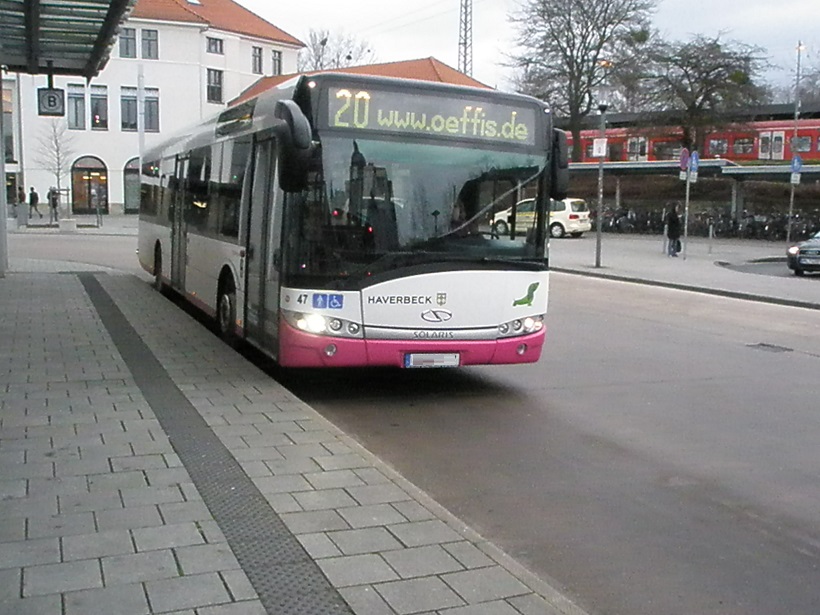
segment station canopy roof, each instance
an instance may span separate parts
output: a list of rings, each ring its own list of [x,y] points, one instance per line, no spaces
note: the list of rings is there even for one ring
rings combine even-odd
[[[90,79],[98,75],[108,61],[111,46],[122,22],[127,18],[136,0],[0,0],[0,63],[10,71],[23,73],[83,76]]]

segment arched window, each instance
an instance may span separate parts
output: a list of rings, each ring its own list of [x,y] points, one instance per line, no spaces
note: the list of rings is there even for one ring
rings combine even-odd
[[[92,156],[86,156],[78,159],[72,167],[72,211],[76,214],[91,214],[100,213],[105,214],[109,213],[107,167],[100,159]]]

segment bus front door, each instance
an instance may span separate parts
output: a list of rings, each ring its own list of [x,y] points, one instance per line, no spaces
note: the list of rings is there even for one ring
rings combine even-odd
[[[252,186],[248,211],[246,241],[246,285],[245,318],[246,336],[251,341],[274,356],[277,354],[279,295],[279,271],[276,257],[278,243],[281,239],[281,217],[277,207],[278,203],[276,173],[276,142],[272,139],[256,142],[253,160]]]
[[[171,280],[172,286],[180,291],[184,291],[187,251],[187,233],[185,211],[187,196],[187,179],[188,159],[177,158],[175,174],[179,187],[174,196],[172,219],[171,250]]]

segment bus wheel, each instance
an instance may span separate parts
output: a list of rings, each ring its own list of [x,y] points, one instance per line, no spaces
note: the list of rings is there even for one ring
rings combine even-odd
[[[162,280],[162,255],[160,246],[158,244],[155,249],[154,262],[154,276],[153,285],[154,289],[161,293],[164,291],[164,284]]]
[[[231,280],[223,283],[220,287],[217,306],[217,324],[220,336],[228,345],[232,347],[236,346],[238,340],[235,329],[236,317],[236,290]]]

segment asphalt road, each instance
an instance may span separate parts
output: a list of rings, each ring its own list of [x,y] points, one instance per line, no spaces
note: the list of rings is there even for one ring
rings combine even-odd
[[[538,365],[435,371],[371,370],[274,374],[312,405],[478,531],[573,598],[589,612],[611,615],[773,615],[816,615],[820,601],[820,418],[817,409],[816,375],[820,359],[820,327],[816,312],[562,274],[553,274],[547,349]],[[11,256],[92,262],[142,274],[133,256],[134,237],[11,237]]]

